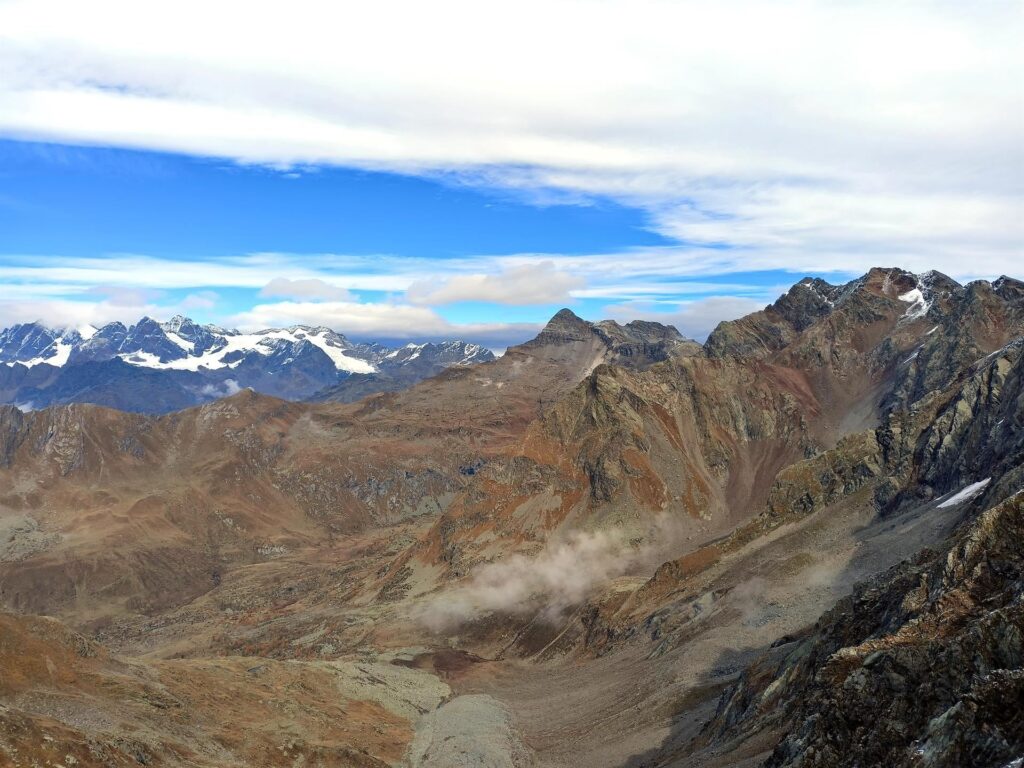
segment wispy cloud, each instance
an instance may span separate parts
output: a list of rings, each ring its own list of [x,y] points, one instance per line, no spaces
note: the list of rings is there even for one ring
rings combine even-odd
[[[570,301],[570,292],[585,286],[585,280],[581,277],[556,268],[552,260],[544,260],[533,263],[516,265],[491,274],[467,274],[432,280],[419,280],[412,283],[407,290],[407,296],[414,304],[439,305],[470,301],[515,305],[564,303]]]
[[[318,278],[294,279],[278,277],[266,284],[259,292],[260,297],[274,297],[301,300],[319,300],[352,301],[354,296],[346,289]]]
[[[764,308],[766,302],[744,297],[728,296],[717,296],[686,302],[662,302],[636,301],[605,307],[605,315],[624,323],[633,320],[647,320],[673,325],[686,337],[702,341],[721,321],[734,319]]]
[[[420,340],[467,339],[499,349],[529,339],[540,330],[540,325],[531,323],[452,323],[430,308],[390,302],[363,302],[329,301],[307,302],[285,301],[257,305],[228,319],[231,323],[241,328],[256,329],[297,324],[322,325],[338,329],[357,338],[400,339]]]
[[[541,618],[555,621],[567,610],[581,603],[613,579],[623,575],[648,570],[664,561],[679,540],[682,526],[667,516],[658,516],[645,531],[629,531],[619,528],[590,531],[577,530],[553,536],[537,554],[530,556],[515,554],[479,566],[462,582],[442,590],[419,606],[415,616],[430,629],[445,631],[494,613],[505,614],[539,613]]]
[[[210,310],[215,308],[220,300],[220,296],[216,292],[206,290],[188,294],[180,303],[181,308],[187,311],[198,310]]]
[[[206,3],[184,0],[151,24],[152,8],[120,0],[13,0],[0,7],[0,130],[6,136],[176,151],[283,168],[329,164],[409,173],[518,191],[538,202],[606,196],[646,209],[657,230],[684,243],[734,246],[718,263],[722,271],[765,269],[861,270],[878,262],[943,269],[959,276],[1010,272],[1019,262],[1023,237],[1020,130],[1022,17],[1017,3],[763,3],[746,0],[703,2],[525,0],[493,24],[494,7],[458,0],[350,5],[306,1],[284,14],[238,2]],[[638,263],[652,254],[638,250],[630,258]]]

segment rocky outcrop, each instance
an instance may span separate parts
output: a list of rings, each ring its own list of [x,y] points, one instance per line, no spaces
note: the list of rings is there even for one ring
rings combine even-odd
[[[1004,276],[992,284],[985,281],[976,281],[948,293],[942,312],[931,312],[933,321],[910,353],[901,360],[896,373],[896,381],[884,404],[885,411],[905,409],[929,393],[946,389],[962,371],[1024,334],[1024,283]]]
[[[878,498],[884,509],[892,510],[916,500],[933,498],[986,478],[994,478],[986,498],[999,498],[1024,486],[1024,338],[1018,339],[973,364],[958,383],[947,391],[930,393],[905,411],[893,411],[878,432],[888,473],[887,482],[879,489]]]
[[[753,668],[723,696],[715,717],[704,727],[703,740],[732,738],[782,724],[789,730],[766,764],[804,768],[876,765],[945,767],[1006,765],[1024,750],[1024,602],[1024,561],[1019,543],[1024,534],[1024,498],[1018,495],[975,517],[941,553],[927,553],[862,586],[823,617],[805,638],[792,644],[774,669]]]
[[[867,431],[846,437],[834,448],[809,459],[789,465],[778,473],[768,495],[766,517],[774,523],[805,515],[816,509],[820,509],[853,494],[869,481],[883,475],[883,461],[881,448],[873,431]]]
[[[518,348],[525,350],[530,350],[538,347],[569,344],[596,340],[609,351],[602,357],[606,362],[636,369],[641,369],[674,356],[684,357],[701,353],[701,347],[697,342],[684,338],[674,327],[650,321],[632,321],[624,325],[610,320],[593,323],[585,321],[566,308],[557,312],[536,338]]]

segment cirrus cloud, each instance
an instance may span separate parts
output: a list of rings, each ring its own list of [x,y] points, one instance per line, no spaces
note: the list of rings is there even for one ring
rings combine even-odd
[[[811,264],[818,270],[851,270],[912,259],[985,264],[989,275],[1012,271],[1020,261],[1022,240],[1021,47],[1024,23],[1018,3],[762,2],[523,0],[493,23],[495,7],[463,0],[345,4],[299,0],[286,13],[237,0],[146,5],[120,0],[10,0],[0,5],[0,134],[12,137],[181,152],[282,168],[324,164],[407,173],[514,191],[542,203],[606,196],[647,210],[654,229],[690,245],[734,245],[727,267],[736,272]]]
[[[546,260],[509,267],[499,273],[458,275],[438,280],[420,280],[411,284],[406,293],[409,300],[414,304],[441,305],[469,301],[477,301],[513,305],[535,305],[565,303],[570,301],[570,290],[584,287],[585,281],[580,277],[556,268],[553,261]]]
[[[230,321],[243,329],[255,330],[299,324],[331,327],[347,335],[362,339],[379,340],[442,340],[459,339],[479,343],[492,348],[499,349],[531,339],[540,329],[542,325],[534,323],[452,323],[430,308],[405,304],[337,301],[313,302],[284,301],[257,305],[232,317]]]
[[[346,289],[318,278],[292,279],[277,277],[272,280],[260,290],[259,297],[277,297],[300,300],[352,301],[354,296]]]
[[[687,302],[665,302],[635,301],[604,307],[608,316],[621,322],[636,320],[653,321],[674,326],[685,337],[703,342],[713,329],[722,321],[733,320],[764,308],[765,302],[744,297],[728,296],[716,296]]]

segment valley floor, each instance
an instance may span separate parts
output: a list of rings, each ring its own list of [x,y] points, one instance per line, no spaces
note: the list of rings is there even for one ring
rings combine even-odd
[[[753,660],[806,628],[856,582],[944,539],[961,516],[957,506],[928,505],[882,520],[857,496],[768,533],[693,577],[654,623],[636,627],[596,655],[577,642],[567,654],[542,648],[531,658],[513,658],[492,636],[435,637],[427,644],[405,644],[425,632],[409,620],[410,603],[328,610],[329,596],[308,586],[323,582],[328,562],[290,558],[244,568],[193,604],[138,626],[100,631],[120,651],[117,657],[46,620],[30,622],[21,651],[43,657],[37,669],[16,657],[8,636],[5,686],[15,689],[0,717],[14,764],[57,764],[47,750],[26,757],[34,728],[47,735],[44,743],[84,764],[121,764],[109,755],[134,753],[160,765],[283,765],[536,766],[540,768],[754,765],[774,746],[779,734],[695,751],[691,742],[714,712],[721,694]],[[305,590],[306,605],[264,607],[227,630],[225,608],[272,585],[274,595]],[[351,647],[336,654],[319,641],[329,635],[328,620]],[[626,576],[608,587],[610,592],[634,591],[645,580]],[[554,640],[581,623],[580,608],[551,633]],[[75,644],[89,643],[87,652],[75,652]],[[262,655],[240,656],[248,647]]]

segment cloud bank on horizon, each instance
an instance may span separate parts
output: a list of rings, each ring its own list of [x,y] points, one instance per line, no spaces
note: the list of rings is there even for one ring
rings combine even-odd
[[[145,4],[112,1],[9,0],[0,3],[0,135],[10,140],[174,153],[262,167],[284,176],[337,167],[411,176],[489,194],[496,191],[535,206],[590,206],[602,199],[639,211],[662,243],[562,251],[460,253],[448,258],[421,257],[413,251],[380,255],[279,251],[217,254],[213,257],[9,252],[0,233],[0,322],[44,318],[53,322],[94,321],[184,310],[243,326],[315,321],[363,337],[462,336],[500,346],[530,334],[549,307],[568,304],[588,315],[664,319],[699,338],[718,321],[761,307],[795,274],[850,275],[879,264],[941,270],[961,279],[1012,273],[1024,251],[1021,49],[1024,18],[1017,3],[793,3],[546,0],[509,5],[462,2],[292,3],[286,9],[241,2]],[[0,209],[15,217],[22,202],[0,177]]]

